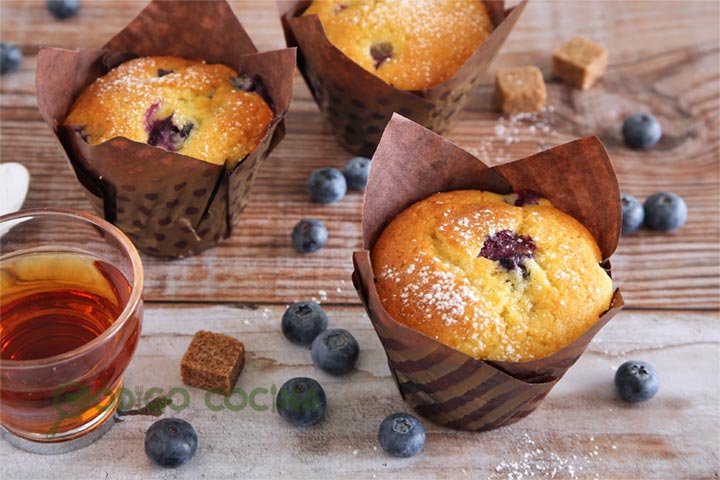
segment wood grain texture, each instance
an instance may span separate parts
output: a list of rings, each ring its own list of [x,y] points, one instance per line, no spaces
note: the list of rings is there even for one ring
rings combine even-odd
[[[657,191],[673,191],[685,197],[691,213],[684,229],[668,234],[645,231],[624,238],[613,260],[616,277],[630,307],[659,308],[717,308],[720,303],[720,198],[719,139],[720,123],[718,81],[720,33],[712,20],[719,18],[716,2],[663,3],[662,15],[638,2],[625,2],[621,9],[604,2],[533,2],[520,20],[493,67],[537,63],[549,79],[551,48],[574,33],[586,33],[610,50],[610,67],[604,80],[585,93],[555,82],[549,83],[549,103],[555,109],[537,118],[511,122],[494,112],[492,76],[488,74],[448,138],[493,164],[508,161],[581,136],[598,134],[607,146],[624,191],[642,198]],[[167,301],[182,300],[280,302],[328,293],[329,302],[357,304],[354,290],[343,287],[351,272],[350,252],[358,248],[362,195],[354,192],[335,205],[321,206],[310,203],[304,186],[308,173],[321,166],[341,167],[350,157],[330,136],[302,80],[298,76],[292,107],[287,119],[288,135],[263,166],[237,233],[219,247],[177,263],[145,257],[147,276],[146,299]],[[35,105],[33,81],[35,44],[51,44],[67,47],[88,47],[102,44],[142,9],[143,2],[85,2],[80,16],[66,22],[52,21],[40,2],[2,2],[2,39],[19,42],[27,57],[20,71],[3,77],[1,106],[0,153],[3,161],[18,160],[27,164],[33,176],[27,207],[57,204],[84,209],[91,208],[65,165],[64,156],[40,118]],[[231,2],[234,9],[261,50],[282,47],[282,33],[271,2]],[[626,115],[643,109],[658,115],[666,133],[659,145],[646,153],[623,148],[618,128]],[[321,218],[330,229],[329,247],[313,255],[301,256],[292,250],[288,237],[293,224],[303,217]]]
[[[720,398],[711,392],[720,388],[718,354],[720,343],[715,314],[705,313],[623,312],[610,322],[535,412],[514,426],[477,434],[447,430],[424,421],[429,437],[422,455],[409,459],[395,459],[384,454],[376,441],[377,427],[385,416],[396,411],[408,411],[391,379],[382,347],[363,311],[358,307],[328,307],[329,325],[349,329],[357,338],[362,350],[356,370],[344,377],[332,377],[313,367],[308,350],[288,344],[278,326],[284,307],[269,307],[183,305],[148,308],[138,351],[127,372],[124,384],[135,400],[154,386],[166,392],[181,384],[179,362],[194,333],[201,328],[231,335],[243,341],[247,349],[246,366],[236,386],[246,390],[277,387],[293,376],[310,376],[321,382],[328,397],[328,415],[314,428],[299,429],[288,426],[276,413],[251,409],[212,411],[206,407],[204,391],[188,387],[188,408],[165,413],[191,421],[200,435],[200,447],[192,463],[178,470],[163,470],[152,465],[143,453],[144,432],[155,419],[151,417],[127,417],[102,439],[84,450],[56,457],[28,456],[0,441],[0,472],[3,479],[51,477],[60,468],[71,478],[205,478],[209,479],[286,477],[299,478],[472,478],[502,480],[532,477],[567,479],[712,478],[720,467],[717,445],[711,444],[720,428]],[[614,369],[625,360],[641,356],[660,372],[662,386],[657,396],[644,404],[628,405],[617,398],[613,386]],[[260,406],[271,405],[271,394],[262,392],[255,399]],[[243,399],[238,392],[229,398],[235,406]],[[212,396],[210,405],[223,405],[219,396]],[[175,392],[176,406],[183,398]]]
[[[613,260],[613,271],[628,307],[604,329],[537,411],[517,425],[480,434],[450,431],[426,423],[429,435],[424,454],[404,461],[384,456],[374,437],[384,415],[407,408],[390,377],[385,356],[351,284],[351,253],[361,247],[360,216],[363,195],[354,191],[336,205],[310,204],[304,185],[309,172],[321,166],[342,167],[351,156],[336,144],[301,78],[297,75],[285,139],[264,164],[237,232],[221,246],[195,257],[173,262],[145,256],[147,314],[142,341],[125,379],[130,391],[180,386],[179,361],[194,331],[203,328],[238,336],[248,347],[247,367],[237,386],[246,388],[278,386],[293,375],[318,377],[331,399],[327,419],[314,429],[291,429],[271,412],[207,410],[202,392],[190,388],[190,406],[182,412],[168,412],[194,422],[201,436],[201,449],[191,465],[167,472],[149,465],[141,444],[151,417],[131,417],[115,427],[104,439],[82,451],[58,457],[29,456],[0,441],[0,478],[52,478],[60,471],[73,478],[261,478],[293,475],[297,478],[482,478],[515,480],[528,477],[607,479],[720,478],[720,335],[718,327],[720,295],[720,3],[710,1],[606,2],[535,1],[530,3],[448,138],[490,164],[503,163],[582,136],[598,135],[606,145],[624,192],[643,198],[657,191],[672,191],[685,197],[690,211],[687,224],[679,231],[663,234],[644,230],[622,238]],[[0,9],[1,40],[17,42],[26,56],[20,70],[0,79],[0,160],[24,162],[33,176],[26,207],[55,205],[90,210],[62,152],[37,112],[34,83],[37,46],[99,47],[131,20],[145,5],[145,0],[112,1],[84,0],[80,16],[63,22],[52,19],[41,0],[1,0]],[[330,325],[348,328],[358,337],[362,351],[357,370],[347,377],[331,377],[313,368],[308,351],[287,344],[278,331],[279,318],[289,301],[315,298],[330,306]],[[500,117],[494,106],[493,75],[499,67],[537,64],[548,82],[548,111],[519,121]],[[589,91],[578,91],[550,79],[551,49],[575,34],[584,34],[607,47],[611,56],[607,76]],[[659,370],[663,384],[657,397],[642,405],[627,405],[617,399],[612,388],[613,369],[630,358],[647,360]],[[235,0],[232,7],[261,51],[285,46],[274,1]],[[622,145],[619,126],[626,115],[647,110],[659,117],[665,133],[659,145],[648,151],[631,151]],[[295,222],[306,216],[322,219],[331,233],[327,248],[305,257],[293,251],[288,236]],[[270,404],[269,394],[259,400]]]

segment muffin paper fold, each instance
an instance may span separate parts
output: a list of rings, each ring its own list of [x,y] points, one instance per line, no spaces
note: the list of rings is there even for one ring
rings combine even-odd
[[[290,104],[295,66],[295,48],[259,53],[226,1],[176,1],[152,0],[140,14],[100,49],[67,50],[56,48],[41,48],[35,78],[40,113],[63,147],[72,168],[96,211],[126,233],[139,249],[149,254],[170,257],[190,256],[213,246],[231,235],[246,204],[255,177],[263,161],[285,135],[284,119]],[[136,57],[169,55],[227,65],[240,73],[259,77],[274,114],[260,145],[232,169],[120,137],[95,145],[88,144],[72,128],[62,125],[74,101],[87,86],[119,64]]]
[[[452,77],[428,89],[411,91],[397,89],[362,68],[329,42],[317,15],[301,16],[312,1],[292,0],[277,0],[287,45],[298,48],[298,67],[323,115],[338,143],[356,155],[371,156],[380,140],[384,128],[395,111],[439,133],[445,133],[453,126],[460,111],[464,108],[474,88],[482,81],[482,77],[516,23],[526,4],[525,0],[513,8],[505,10],[503,1],[484,0],[495,29]]]
[[[502,165],[490,167],[449,141],[404,117],[394,114],[386,129],[373,159],[363,209],[362,225],[364,250],[354,253],[353,283],[387,354],[390,370],[405,401],[422,416],[437,424],[456,429],[472,431],[489,430],[513,423],[530,414],[584,351],[594,336],[625,305],[619,289],[615,290],[610,306],[585,333],[552,355],[528,362],[507,362],[477,360],[395,321],[383,307],[376,289],[370,253],[379,235],[395,216],[414,203],[438,192],[465,189],[485,190],[503,194],[525,189],[540,192],[559,209],[575,217],[593,234],[603,255],[603,267],[610,273],[609,258],[617,247],[621,225],[620,193],[612,165],[605,149],[596,137],[587,137]]]

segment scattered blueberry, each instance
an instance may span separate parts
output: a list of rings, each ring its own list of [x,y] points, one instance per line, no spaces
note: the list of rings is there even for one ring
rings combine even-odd
[[[687,218],[687,206],[683,199],[678,195],[671,193],[662,192],[656,193],[647,198],[644,204],[645,225],[653,230],[667,231],[673,230],[683,226]]]
[[[67,19],[77,14],[80,9],[80,0],[46,0],[46,6],[48,11],[57,19]]]
[[[330,329],[323,332],[316,337],[312,343],[311,354],[313,361],[318,367],[327,372],[336,375],[343,374],[352,370],[359,356],[359,346],[357,341],[347,330],[341,329]]]
[[[363,157],[354,157],[344,166],[343,173],[346,179],[348,188],[355,190],[365,190],[367,184],[371,161],[370,159]]]
[[[168,468],[174,468],[185,464],[191,460],[197,449],[198,440],[196,431],[190,423],[181,419],[173,418],[166,418],[153,423],[147,431],[145,439],[145,451],[148,457],[157,465]]]
[[[294,226],[291,235],[292,243],[295,249],[301,253],[309,253],[317,251],[326,245],[328,238],[328,233],[326,228],[320,220],[314,219],[303,219]]]
[[[640,113],[628,117],[624,122],[622,128],[622,132],[625,144],[631,148],[640,149],[648,148],[656,144],[662,136],[662,129],[656,118],[650,114],[646,113]]]
[[[347,190],[347,184],[345,178],[341,172],[334,168],[321,168],[312,172],[307,181],[307,187],[312,201],[319,203],[326,204],[335,202],[343,198]]]
[[[281,328],[284,335],[287,339],[293,343],[301,345],[310,345],[317,336],[327,328],[328,320],[326,314],[318,303],[311,301],[309,302],[293,302],[287,309],[283,315],[281,322]]]
[[[630,195],[622,194],[621,196],[622,214],[622,234],[628,234],[633,232],[639,228],[643,223],[645,215],[642,203],[636,198]]]
[[[0,74],[9,73],[16,70],[21,64],[23,56],[19,48],[15,44],[3,42],[0,45]]]
[[[623,399],[629,402],[639,402],[647,400],[653,397],[658,391],[660,384],[659,378],[653,367],[644,361],[627,361],[620,366],[616,372],[615,377],[615,384],[620,395]]]
[[[276,408],[281,417],[293,425],[298,426],[305,426],[317,423],[324,415],[327,405],[327,401],[325,393],[320,384],[314,379],[303,377],[298,377],[289,380],[283,384],[278,393],[276,399]]]
[[[378,437],[380,444],[385,452],[396,457],[412,457],[421,451],[424,445],[426,437],[426,432],[421,422],[415,416],[405,413],[395,413],[385,418],[379,427]]]

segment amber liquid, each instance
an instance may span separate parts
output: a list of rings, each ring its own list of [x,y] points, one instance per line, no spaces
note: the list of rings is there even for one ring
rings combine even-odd
[[[11,361],[41,360],[67,353],[72,356],[72,351],[82,347],[102,334],[121,316],[130,296],[131,286],[120,270],[111,264],[88,255],[74,252],[34,252],[3,259],[0,264],[0,420],[5,427],[22,435],[56,437],[65,433],[73,433],[116,405],[123,372],[135,348],[140,329],[139,318],[130,318],[134,325],[130,334],[115,335],[100,345],[84,352],[80,350],[76,359],[50,366],[26,371],[15,369]]]

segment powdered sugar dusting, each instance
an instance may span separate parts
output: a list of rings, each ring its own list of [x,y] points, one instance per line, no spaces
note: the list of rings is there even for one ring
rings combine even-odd
[[[432,319],[434,315],[439,315],[447,326],[454,324],[461,318],[465,317],[466,305],[474,303],[480,300],[472,286],[466,279],[458,280],[455,274],[446,270],[425,265],[418,269],[413,264],[404,272],[409,275],[414,273],[414,281],[406,284],[401,290],[400,297],[405,307],[415,303],[426,312],[426,319]],[[402,275],[396,269],[387,268],[380,273],[380,277],[400,283]]]
[[[498,463],[494,469],[496,473],[490,478],[494,480],[522,480],[532,478],[546,479],[565,478],[600,478],[599,474],[591,472],[592,463],[600,459],[598,444],[594,444],[592,449],[581,454],[562,455],[546,447],[539,447],[526,432],[521,439],[522,444],[518,447],[516,456],[511,454],[509,459]],[[592,436],[590,441],[595,442]]]
[[[498,165],[515,159],[518,157],[505,149],[514,144],[535,144],[537,151],[541,151],[561,143],[558,132],[554,127],[557,121],[554,115],[555,108],[551,105],[542,108],[541,112],[535,113],[524,113],[512,116],[499,116],[493,129],[493,135],[484,136],[477,147],[463,147],[469,152],[488,165]]]

